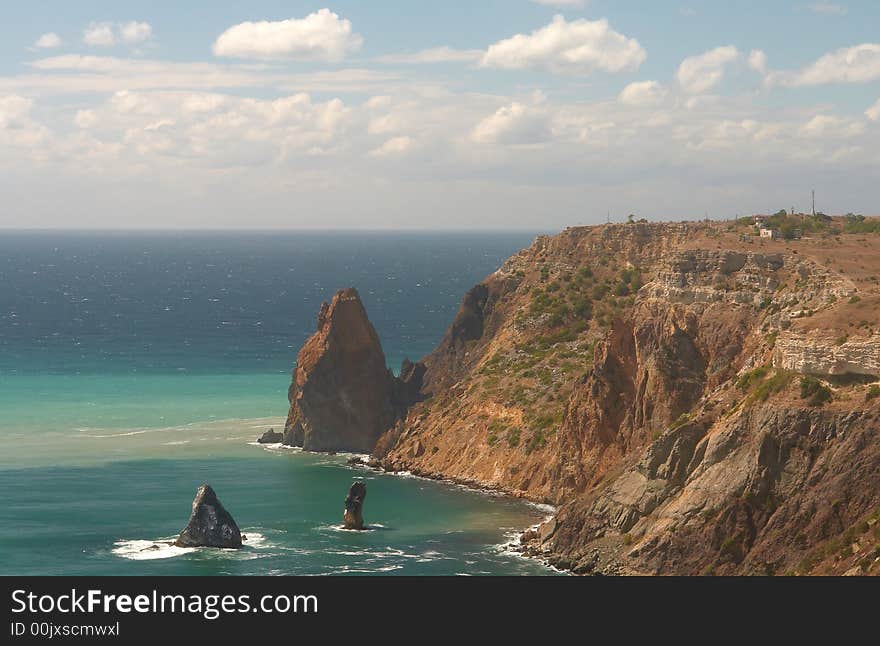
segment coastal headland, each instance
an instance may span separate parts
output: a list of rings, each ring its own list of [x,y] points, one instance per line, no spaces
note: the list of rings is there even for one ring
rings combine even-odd
[[[382,469],[471,484],[558,506],[555,517],[523,536],[523,551],[564,569],[588,574],[880,574],[880,230],[873,219],[777,214],[774,220],[745,218],[730,222],[631,223],[569,228],[556,236],[541,236],[464,295],[459,311],[439,345],[416,364],[407,360],[397,376],[386,370],[381,344],[354,289],[342,290],[319,313],[317,331],[303,346],[294,374],[284,442],[318,450],[352,450],[372,453],[370,463]],[[778,232],[768,238],[760,230],[769,226]]]

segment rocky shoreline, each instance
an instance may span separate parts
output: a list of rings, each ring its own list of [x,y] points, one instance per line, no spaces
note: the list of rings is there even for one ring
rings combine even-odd
[[[558,509],[550,503],[532,499],[523,492],[508,491],[498,485],[467,479],[446,477],[438,473],[424,472],[398,471],[384,467],[376,458],[357,455],[348,459],[345,463],[349,467],[392,476],[414,478],[443,483],[475,493],[514,500],[526,501],[547,514],[544,521],[525,528],[517,534],[516,541],[510,541],[501,545],[522,558],[528,558],[560,573],[576,574],[572,567],[565,567],[563,563],[551,563],[552,555],[543,549],[540,543],[534,544],[535,539],[547,535],[540,529],[552,522]]]
[[[363,465],[389,473],[442,481],[488,493],[557,506],[554,519],[521,536],[522,553],[579,574],[880,574],[880,451],[876,423],[880,417],[880,346],[876,321],[880,319],[880,237],[847,235],[844,221],[821,224],[828,232],[794,242],[768,241],[752,235],[753,221],[642,224],[573,227],[555,236],[542,236],[465,294],[457,314],[437,348],[415,364],[406,360],[398,377],[387,369],[381,344],[355,289],[340,290],[319,312],[317,330],[300,351],[291,386],[284,443],[314,450],[371,453]]]

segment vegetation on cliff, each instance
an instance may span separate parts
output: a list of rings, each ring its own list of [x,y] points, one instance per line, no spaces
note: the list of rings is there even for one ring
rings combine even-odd
[[[878,443],[880,339],[878,329],[880,237],[847,232],[853,219],[797,218],[805,238],[791,241],[765,240],[742,233],[754,223],[629,224],[574,228],[552,237],[540,237],[470,292],[445,339],[426,359],[424,399],[380,441],[374,454],[385,468],[469,482],[561,506],[551,528],[528,538],[526,550],[581,573],[761,573],[880,572],[871,555],[879,543],[870,531],[846,534],[876,523],[872,515],[880,505],[880,447]],[[853,538],[845,559],[831,547]]]
[[[524,550],[579,573],[733,574],[880,573],[877,521],[880,507],[880,259],[880,235],[847,232],[862,219],[778,215],[773,220],[781,229],[797,222],[804,238],[787,241],[753,237],[754,222],[629,224],[571,228],[555,236],[542,236],[469,291],[440,345],[417,365],[406,361],[397,379],[386,369],[379,341],[354,290],[343,290],[320,313],[318,330],[302,349],[294,377],[286,438],[317,450],[373,450],[373,461],[386,469],[457,480],[560,506],[549,524],[526,536]]]

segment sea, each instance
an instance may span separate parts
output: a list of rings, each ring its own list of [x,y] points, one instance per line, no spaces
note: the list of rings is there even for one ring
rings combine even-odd
[[[318,306],[343,287],[357,287],[381,339],[390,369],[397,371],[403,358],[419,359],[439,343],[465,292],[536,237],[533,232],[400,233],[382,232],[0,232],[0,575],[548,575],[554,571],[511,550],[515,535],[545,518],[551,509],[446,483],[349,467],[345,455],[315,454],[254,442],[267,428],[283,428],[290,375],[298,348],[315,329]],[[195,491],[203,483],[210,483],[247,538],[242,550],[182,549],[170,544],[188,520]],[[366,480],[365,532],[344,531],[340,526],[345,495],[354,479]]]

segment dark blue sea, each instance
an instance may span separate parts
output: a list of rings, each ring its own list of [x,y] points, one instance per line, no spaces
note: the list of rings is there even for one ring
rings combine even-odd
[[[419,358],[434,348],[452,319],[465,291],[534,239],[533,233],[143,233],[0,232],[0,555],[0,574],[546,574],[546,568],[512,554],[504,545],[517,531],[540,520],[548,510],[436,482],[357,471],[345,466],[345,456],[323,456],[253,444],[265,429],[283,425],[290,374],[298,348],[314,329],[318,306],[339,288],[356,286],[381,339],[390,367],[396,370],[404,357]],[[182,550],[163,544],[185,525],[196,486],[209,481],[249,538],[244,551]],[[374,530],[362,533],[339,531],[342,501],[352,479],[369,479],[365,517]]]

